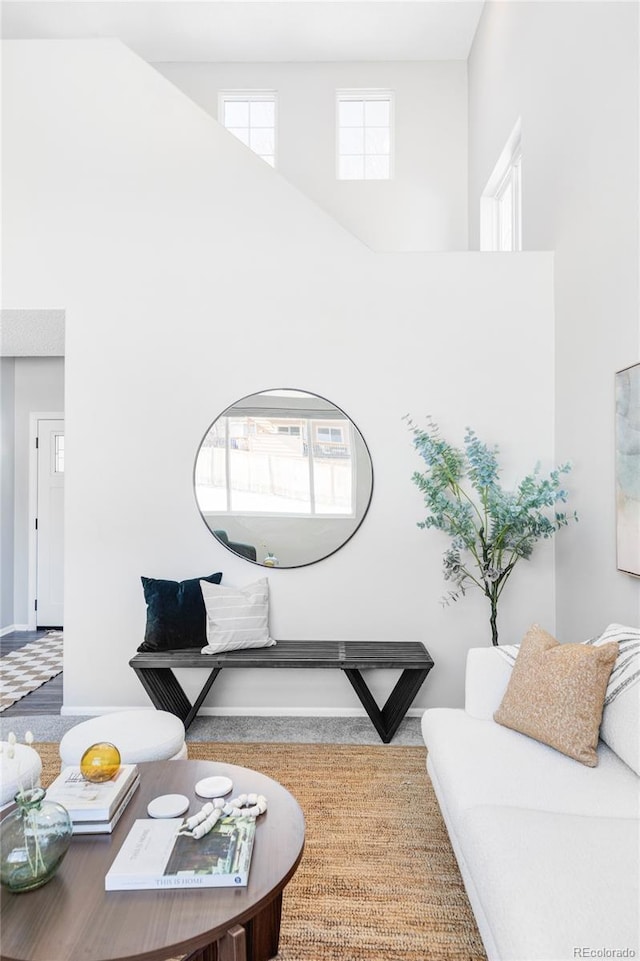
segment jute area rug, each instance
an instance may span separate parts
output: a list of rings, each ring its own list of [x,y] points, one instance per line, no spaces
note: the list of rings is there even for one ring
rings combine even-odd
[[[22,647],[5,655],[0,658],[0,713],[63,671],[63,638],[61,633],[52,631],[40,639],[28,643]]]
[[[228,762],[258,770],[282,783],[298,799],[306,820],[306,843],[301,865],[284,892],[279,961],[487,961],[426,768],[425,748],[320,744],[188,743],[189,758]],[[43,761],[43,783],[46,787],[59,768],[58,745],[37,745]]]

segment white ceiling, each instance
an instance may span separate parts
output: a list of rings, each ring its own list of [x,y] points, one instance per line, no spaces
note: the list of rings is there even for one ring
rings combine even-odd
[[[147,61],[208,61],[231,62],[432,60],[467,59],[484,0],[71,0],[2,0],[2,34],[4,38],[43,38],[47,39],[117,37]]]

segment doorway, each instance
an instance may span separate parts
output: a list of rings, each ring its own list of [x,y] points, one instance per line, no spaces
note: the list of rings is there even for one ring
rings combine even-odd
[[[30,619],[34,628],[62,628],[64,621],[64,478],[65,462],[64,439],[64,415],[58,412],[31,414],[32,453],[31,466],[31,526],[30,595],[33,601]]]

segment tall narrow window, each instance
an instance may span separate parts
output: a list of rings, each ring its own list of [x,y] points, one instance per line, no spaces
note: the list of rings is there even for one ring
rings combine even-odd
[[[393,95],[391,91],[352,90],[337,92],[337,178],[345,180],[382,180],[391,178]]]
[[[60,433],[56,433],[55,436],[54,459],[54,473],[64,473],[64,434]]]
[[[518,120],[501,154],[482,194],[480,215],[481,251],[509,251],[514,252],[522,250],[522,186],[521,171],[522,159],[521,136],[521,122]]]
[[[219,93],[219,119],[223,126],[271,166],[275,168],[276,158],[276,94],[272,91],[236,91]]]

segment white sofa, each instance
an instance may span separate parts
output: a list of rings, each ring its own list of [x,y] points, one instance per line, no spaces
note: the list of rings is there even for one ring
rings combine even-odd
[[[577,958],[640,958],[640,776],[600,739],[597,767],[588,767],[535,740],[495,723],[492,719],[508,683],[512,667],[495,648],[473,648],[467,658],[465,709],[428,709],[423,716],[422,729],[428,752],[427,767],[440,805],[489,961],[573,961]],[[626,700],[629,724],[638,724],[639,685]]]

